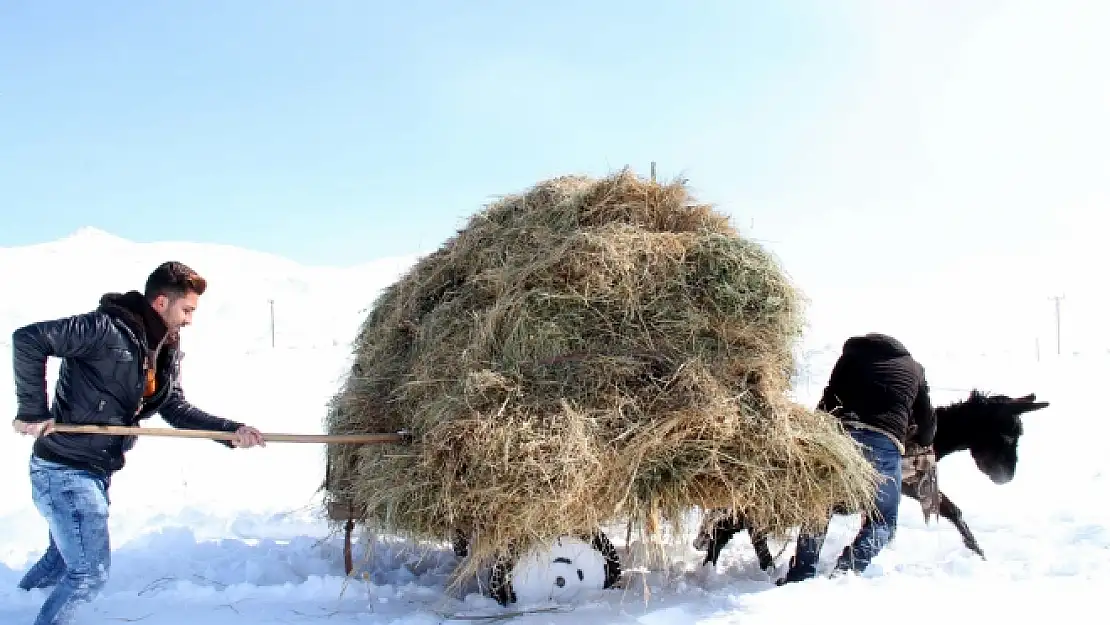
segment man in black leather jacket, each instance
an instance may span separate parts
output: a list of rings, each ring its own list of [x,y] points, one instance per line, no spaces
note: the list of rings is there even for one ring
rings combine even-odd
[[[37,623],[70,623],[76,607],[93,599],[107,581],[110,558],[107,491],[111,476],[123,467],[125,453],[135,444],[135,436],[63,433],[54,431],[54,424],[137,426],[156,412],[173,427],[235,432],[235,440],[223,444],[237,448],[266,444],[258,429],[208,414],[187,402],[180,384],[180,329],[189,324],[207,285],[203,278],[182,263],[168,262],[157,267],[148,278],[144,292],[106,293],[95,311],[65,318],[34,323],[18,329],[12,335],[14,377],[18,411],[12,429],[35,438],[30,463],[32,499],[50,527],[50,542],[46,552],[19,583],[22,589],[55,587],[41,608]],[[52,406],[48,406],[45,371],[50,356],[62,358]]]
[[[922,446],[931,446],[936,430],[936,421],[923,368],[900,341],[888,335],[872,333],[849,338],[845,343],[817,408],[839,417],[852,437],[862,445],[867,456],[883,478],[876,499],[877,515],[865,519],[857,537],[841,554],[836,564],[837,570],[863,571],[871,561],[894,536],[901,493],[901,463],[908,432],[914,430],[914,440]],[[823,536],[808,534],[799,537],[796,552],[784,582],[800,581],[814,576]]]

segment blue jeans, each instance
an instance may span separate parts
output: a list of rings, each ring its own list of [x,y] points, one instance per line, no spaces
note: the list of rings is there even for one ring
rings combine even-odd
[[[46,552],[29,570],[20,582],[19,587],[28,591],[34,588],[54,588],[40,609],[35,625],[60,625],[73,623],[75,608],[94,599],[108,580],[110,562],[107,481],[94,473],[43,460],[33,455],[29,463],[33,502],[49,526],[49,543]]]
[[[883,434],[869,430],[848,428],[850,435],[863,446],[864,455],[882,476],[875,501],[876,515],[864,518],[862,526],[853,543],[842,552],[836,563],[836,570],[853,570],[861,573],[895,535],[901,492],[902,473],[901,468],[902,456],[894,442]],[[823,532],[818,534],[803,534],[798,538],[795,556],[785,578],[786,582],[800,581],[814,576],[824,536]]]

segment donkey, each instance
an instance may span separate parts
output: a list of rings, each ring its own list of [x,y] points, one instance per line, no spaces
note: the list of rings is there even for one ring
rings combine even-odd
[[[996,484],[1002,485],[1011,481],[1016,473],[1018,440],[1023,434],[1021,415],[1048,407],[1049,402],[1037,402],[1035,394],[1014,398],[1003,395],[989,395],[973,389],[967,399],[935,408],[937,423],[932,451],[935,458],[928,456],[928,450],[908,448],[903,463],[904,469],[907,463],[924,468],[953,453],[969,450],[979,470]],[[775,564],[768,546],[766,535],[741,515],[728,515],[727,511],[715,510],[703,523],[694,544],[695,549],[706,549],[705,564],[716,565],[720,552],[736,532],[747,530],[757,553],[760,568],[767,571]],[[954,524],[962,537],[964,545],[985,560],[985,556],[955,503],[932,484],[938,500],[934,502],[926,501],[928,488],[922,488],[919,475],[903,471],[902,494],[921,502],[927,518],[932,511]]]

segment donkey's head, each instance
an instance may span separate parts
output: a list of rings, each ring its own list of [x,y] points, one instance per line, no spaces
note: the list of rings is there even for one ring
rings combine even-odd
[[[959,420],[964,439],[963,443],[969,450],[978,468],[996,484],[1005,484],[1012,480],[1016,473],[1018,441],[1023,433],[1022,415],[1028,412],[1039,410],[1049,406],[1049,402],[1037,402],[1035,394],[1014,398],[1003,395],[989,395],[973,389],[967,399],[947,408],[953,412],[961,412]],[[949,428],[956,424],[948,423]]]

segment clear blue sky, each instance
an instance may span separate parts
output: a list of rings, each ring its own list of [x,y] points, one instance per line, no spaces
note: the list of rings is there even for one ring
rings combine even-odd
[[[53,240],[87,224],[139,241],[171,238],[221,242],[270,251],[307,263],[346,263],[434,248],[493,194],[516,191],[550,175],[577,172],[602,173],[629,163],[645,172],[654,159],[665,177],[685,172],[701,193],[719,201],[733,188],[768,197],[798,182],[788,166],[802,133],[840,103],[870,51],[863,27],[826,6],[729,0],[694,2],[368,2],[237,1],[49,3],[16,0],[0,6],[0,211],[0,246]],[[754,214],[736,218],[748,226]]]
[[[646,173],[651,161],[668,177],[685,173],[700,197],[717,203],[773,248],[808,289],[896,288],[930,277],[931,285],[963,280],[970,289],[1009,272],[1009,289],[1029,287],[1030,271],[1039,272],[1036,297],[1057,291],[1067,256],[1079,250],[1106,250],[1110,121],[1105,114],[1110,86],[1110,3],[937,0],[926,4],[878,1],[313,1],[0,3],[0,247],[54,240],[88,224],[136,241],[193,239],[271,251],[310,265],[347,263],[432,250],[495,194],[518,191],[545,177],[575,172],[602,174],[630,163]],[[1068,264],[1098,265],[1093,256]]]

